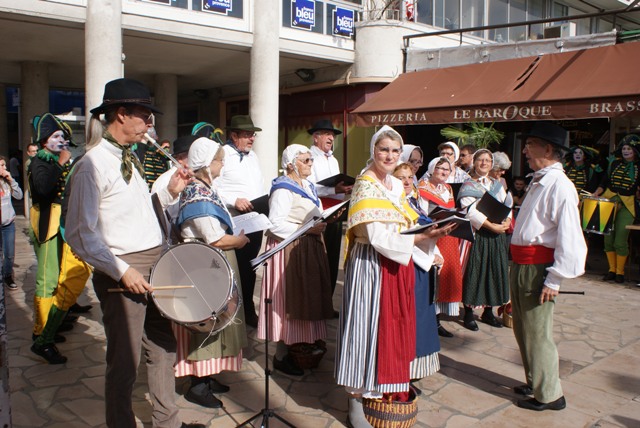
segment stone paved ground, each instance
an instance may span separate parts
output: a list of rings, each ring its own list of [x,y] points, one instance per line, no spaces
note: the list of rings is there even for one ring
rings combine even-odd
[[[442,339],[441,372],[418,383],[424,392],[419,401],[418,427],[529,427],[534,425],[544,427],[640,427],[640,289],[633,281],[620,285],[601,282],[595,272],[567,283],[564,289],[585,290],[586,296],[564,295],[558,299],[555,331],[559,349],[562,383],[568,403],[565,411],[536,413],[516,408],[511,387],[522,383],[523,377],[518,350],[510,328],[496,329],[480,323],[480,332],[465,331],[458,320],[447,320],[444,325],[456,335],[452,339]],[[63,428],[104,427],[103,401],[105,340],[96,298],[90,286],[81,298],[82,303],[92,302],[95,306],[87,317],[81,317],[73,331],[65,334],[69,340],[58,347],[70,360],[64,365],[52,367],[30,352],[35,258],[25,233],[26,222],[22,216],[18,220],[16,271],[20,291],[7,292],[11,407],[14,428],[40,427]],[[335,321],[330,321],[328,352],[318,368],[297,379],[276,373],[272,376],[270,386],[270,407],[295,426],[303,428],[341,428],[346,417],[346,393],[332,380]],[[177,399],[183,420],[200,422],[212,427],[234,427],[264,408],[264,345],[256,340],[252,331],[250,348],[241,372],[220,374],[220,380],[232,386],[230,392],[220,396],[225,405],[221,411],[211,411],[190,403],[179,395]],[[151,427],[145,368],[141,365],[139,379],[135,388],[135,410],[141,427]],[[602,259],[594,251],[589,260],[594,271],[602,267]],[[269,420],[269,427],[283,427],[282,423],[273,418]],[[176,390],[183,394],[187,385],[178,380]],[[259,418],[252,426],[261,426]]]

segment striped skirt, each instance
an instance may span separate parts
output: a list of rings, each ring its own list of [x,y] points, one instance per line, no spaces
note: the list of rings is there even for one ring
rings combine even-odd
[[[271,296],[272,302],[269,309],[263,302],[260,306],[257,334],[258,339],[266,339],[266,316],[270,316],[269,320],[270,328],[269,339],[274,342],[281,341],[288,345],[302,342],[307,343],[313,343],[317,340],[326,338],[327,332],[325,320],[313,321],[292,319],[288,318],[286,313],[285,298],[286,293],[285,268],[287,262],[286,251],[281,251],[274,255],[264,269],[262,282],[261,295],[263,299]],[[272,238],[268,238],[265,251],[269,250],[280,243]]]
[[[337,335],[335,373],[337,383],[346,387],[349,391],[362,393],[366,396],[372,393],[387,393],[408,391],[409,383],[383,384],[379,384],[377,380],[378,369],[377,365],[378,337],[382,275],[379,255],[371,245],[356,242],[350,251],[345,266],[345,275],[342,305]]]

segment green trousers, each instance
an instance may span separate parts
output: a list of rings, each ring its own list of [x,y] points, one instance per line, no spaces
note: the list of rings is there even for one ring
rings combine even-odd
[[[47,241],[40,244],[32,232],[33,245],[38,264],[37,268],[34,301],[34,327],[33,334],[40,335],[46,323],[53,299],[53,293],[57,286],[60,269],[60,264],[62,252],[62,240],[59,233]]]
[[[629,249],[628,240],[630,231],[626,229],[626,226],[633,224],[634,218],[630,211],[622,204],[619,203],[614,222],[614,229],[613,233],[604,236],[604,252],[611,252],[615,251],[616,254],[620,256],[629,256]]]
[[[563,396],[559,378],[559,358],[557,348],[553,336],[553,314],[555,301],[548,301],[540,306],[539,300],[541,291],[549,264],[525,265],[519,265],[514,263],[510,271],[510,288],[512,305],[513,329],[515,337],[519,347],[524,368],[527,384],[533,388],[535,399],[543,403],[548,403],[554,401]]]

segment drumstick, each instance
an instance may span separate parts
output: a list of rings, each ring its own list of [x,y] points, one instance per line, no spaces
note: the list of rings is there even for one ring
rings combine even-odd
[[[164,290],[179,289],[194,288],[194,285],[167,285],[165,286],[161,286],[153,287],[154,291],[157,290]],[[122,288],[110,288],[106,291],[111,292],[128,292],[129,290]]]

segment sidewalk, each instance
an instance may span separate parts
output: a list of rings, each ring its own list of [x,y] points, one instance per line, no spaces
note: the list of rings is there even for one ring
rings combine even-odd
[[[524,382],[518,349],[510,328],[498,329],[479,323],[480,331],[472,332],[464,329],[458,320],[445,321],[444,325],[456,336],[441,340],[441,372],[417,383],[424,391],[418,402],[419,412],[416,427],[529,427],[535,424],[541,427],[640,427],[640,288],[631,282],[621,285],[601,282],[595,272],[566,283],[564,290],[584,290],[587,295],[561,295],[557,303],[555,330],[560,356],[561,377],[568,408],[559,412],[532,412],[517,408],[514,404],[517,397],[510,389]],[[21,216],[17,220],[16,247],[16,277],[20,290],[6,293],[10,375],[9,379],[13,427],[40,427],[63,428],[104,427],[104,363],[105,341],[99,306],[90,284],[80,299],[81,304],[92,303],[94,308],[86,317],[82,316],[59,349],[69,360],[65,365],[51,366],[31,352],[33,286],[35,279],[35,258],[26,234],[26,220]],[[318,369],[306,372],[302,378],[292,378],[277,372],[272,375],[270,386],[270,406],[280,416],[299,428],[335,428],[344,426],[347,407],[346,393],[333,380],[336,320],[329,321],[328,351]],[[183,421],[204,423],[212,427],[234,427],[264,408],[264,344],[256,340],[253,330],[250,335],[253,355],[244,361],[241,373],[222,373],[219,380],[231,386],[231,392],[219,396],[226,406],[218,411],[202,408],[186,401],[181,395],[177,397]],[[146,369],[143,363],[134,392],[134,406],[140,427],[151,427],[151,411],[146,384]],[[179,394],[186,392],[187,385],[178,379],[176,389]],[[268,423],[271,428],[284,427],[282,423],[273,417]],[[334,300],[334,307],[338,307],[340,286]],[[261,416],[252,424],[260,427]],[[272,345],[269,352],[272,356],[276,347]]]

